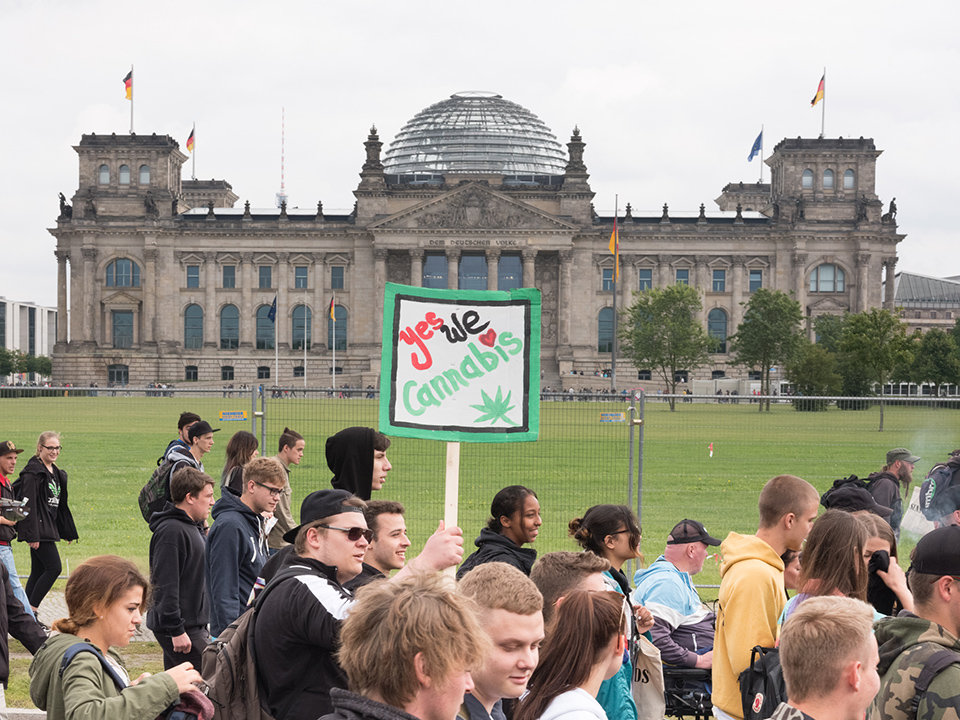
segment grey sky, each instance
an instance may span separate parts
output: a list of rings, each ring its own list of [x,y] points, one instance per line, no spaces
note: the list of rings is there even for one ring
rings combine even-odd
[[[960,73],[960,49],[954,36],[959,12],[954,3],[830,2],[521,2],[263,2],[27,2],[0,0],[3,166],[0,176],[0,239],[3,249],[0,296],[55,305],[57,279],[53,237],[58,191],[70,197],[77,187],[76,145],[82,133],[128,133],[130,105],[123,97],[122,77],[135,64],[135,131],[172,135],[184,147],[192,123],[197,125],[197,177],[227,179],[243,202],[269,207],[280,185],[280,107],[286,108],[286,187],[290,206],[350,208],[364,154],[362,142],[374,122],[386,147],[403,124],[424,107],[461,90],[493,90],[535,112],[565,144],[574,125],[581,127],[597,211],[612,215],[615,193],[638,214],[658,214],[665,201],[675,213],[695,212],[701,202],[718,214],[714,201],[726,181],[757,181],[759,162],[745,160],[762,123],[765,127],[765,156],[784,137],[817,137],[821,110],[809,107],[824,66],[827,70],[826,134],[830,137],[873,137],[879,149],[877,192],[885,204],[896,195],[903,241],[898,269],[939,276],[960,274],[955,215],[960,97],[951,87]]]

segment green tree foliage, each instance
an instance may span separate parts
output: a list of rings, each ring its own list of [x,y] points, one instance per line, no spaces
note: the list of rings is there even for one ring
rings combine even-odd
[[[868,311],[856,314],[852,314],[847,317],[841,339],[841,350],[847,357],[848,361],[860,367],[869,383],[879,386],[882,395],[882,388],[892,377],[899,364],[905,363],[910,356],[905,325],[896,314],[884,309],[874,308]],[[883,430],[884,405],[881,398],[879,431]]]
[[[822,315],[814,318],[813,325],[816,337],[816,344],[831,353],[837,353],[840,348],[840,342],[843,328],[846,316],[836,315]]]
[[[4,348],[0,348],[0,378],[7,376],[17,371],[16,369],[18,360],[14,351]]]
[[[838,394],[842,386],[842,379],[836,370],[836,355],[819,344],[813,344],[805,340],[799,344],[795,353],[787,363],[785,368],[787,378],[793,386],[797,395],[806,397]],[[794,407],[799,410],[825,410],[829,403],[824,400],[805,399],[801,397],[794,400]]]
[[[911,367],[911,378],[918,383],[928,382],[935,385],[935,394],[939,396],[940,386],[944,384],[960,382],[960,355],[952,334],[940,329],[935,328],[929,330],[921,336],[914,352]]]
[[[772,366],[785,364],[797,349],[802,339],[801,324],[803,317],[799,303],[780,291],[761,288],[754,292],[746,306],[744,317],[735,334],[731,338],[731,348],[736,364],[760,371],[762,380],[761,393],[770,396],[770,370]],[[769,399],[760,403],[760,409],[770,410]]]
[[[663,288],[653,288],[634,294],[633,305],[621,311],[618,335],[622,342],[621,351],[629,357],[636,368],[653,368],[661,376],[671,396],[676,392],[676,372],[683,370],[689,370],[706,363],[711,342],[695,317],[701,306],[700,296],[695,289],[686,285],[673,285]],[[670,404],[671,410],[675,410],[675,402],[671,397]]]

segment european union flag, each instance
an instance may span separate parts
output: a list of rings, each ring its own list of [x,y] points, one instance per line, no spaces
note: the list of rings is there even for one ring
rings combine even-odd
[[[761,152],[763,131],[761,130],[760,134],[757,137],[751,149],[750,153],[748,157],[748,162]]]
[[[267,316],[270,321],[275,323],[276,314],[277,310],[277,297],[276,295]]]

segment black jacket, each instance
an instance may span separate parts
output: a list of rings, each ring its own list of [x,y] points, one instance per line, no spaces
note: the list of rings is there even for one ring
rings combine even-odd
[[[333,688],[332,693],[334,710],[331,714],[323,716],[320,720],[420,720],[414,716],[400,709],[339,688]]]
[[[513,566],[529,576],[537,555],[536,549],[520,547],[507,537],[484,528],[475,542],[478,549],[463,562],[457,572],[457,580],[478,565],[489,562],[503,562]]]
[[[162,511],[152,514],[149,524],[152,534],[149,551],[152,598],[146,617],[146,626],[156,633],[171,636],[181,635],[189,628],[203,627],[209,622],[209,613],[205,576],[205,538],[197,524],[182,510],[168,502]]]
[[[887,521],[895,532],[899,529],[903,514],[902,501],[900,494],[900,481],[895,475],[886,471],[870,474],[866,480],[868,484],[868,490],[878,504],[886,508],[890,508],[892,512]]]
[[[364,500],[369,500],[371,496],[373,468],[374,440],[376,431],[367,427],[350,427],[342,430],[327,439],[325,451],[328,466],[334,474],[330,484],[335,488],[346,490]]]
[[[8,633],[18,640],[34,655],[47,638],[46,634],[34,618],[27,614],[20,600],[16,598],[10,585],[8,571],[0,562],[0,584],[4,601],[0,603],[0,682],[6,687],[9,674],[9,662]]]
[[[265,596],[257,611],[254,634],[254,645],[262,691],[261,697],[270,713],[278,720],[312,720],[332,711],[330,688],[347,688],[347,678],[335,659],[341,624],[354,601],[352,595],[336,581],[336,569],[311,558],[298,557],[288,564],[273,582],[282,583]]]
[[[10,543],[16,536],[16,525],[0,524],[0,541]],[[8,478],[6,483],[0,478],[0,498],[16,499],[16,496],[12,486],[13,478]]]
[[[71,541],[79,538],[72,514],[68,506],[67,473],[53,464],[53,473],[48,472],[44,464],[38,457],[34,456],[27,463],[13,486],[17,499],[30,498],[26,509],[31,513],[17,524],[17,535],[20,542],[56,541],[63,540]]]

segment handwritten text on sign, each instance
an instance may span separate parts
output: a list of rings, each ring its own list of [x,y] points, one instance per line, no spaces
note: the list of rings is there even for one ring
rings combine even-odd
[[[396,434],[481,441],[526,440],[536,438],[538,410],[531,416],[531,393],[534,405],[538,402],[539,352],[539,292],[532,290],[501,292],[424,290],[390,284],[387,290],[382,387],[390,386],[381,408],[381,430],[386,422]],[[400,433],[402,427],[416,432]],[[387,339],[388,326],[392,336]]]

